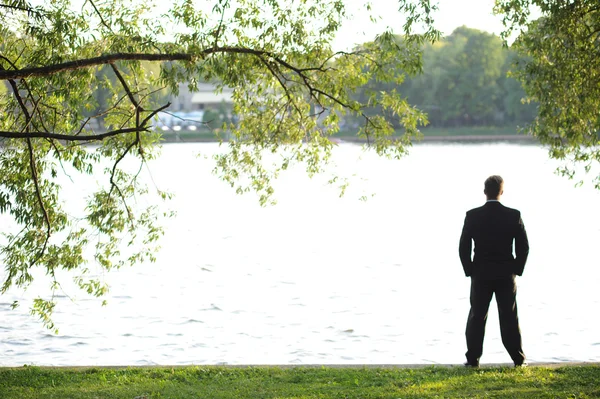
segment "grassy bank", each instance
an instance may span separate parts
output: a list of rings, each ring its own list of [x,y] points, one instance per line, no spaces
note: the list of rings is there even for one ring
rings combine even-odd
[[[107,398],[139,399],[162,398],[182,399],[189,398],[274,398],[317,398],[321,399],[336,398],[523,398],[600,398],[600,367],[596,365],[579,366],[511,368],[489,367],[474,370],[460,367],[395,368],[389,367],[350,368],[308,367],[287,368],[271,367],[230,367],[204,366],[165,368],[90,368],[76,369],[25,367],[0,369],[0,398],[7,399],[52,398],[84,398],[88,399]]]

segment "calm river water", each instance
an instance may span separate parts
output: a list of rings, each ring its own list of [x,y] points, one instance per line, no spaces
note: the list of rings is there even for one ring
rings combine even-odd
[[[462,363],[465,350],[464,328],[468,309],[469,281],[463,274],[458,257],[458,240],[466,210],[483,204],[483,180],[492,173],[505,177],[504,204],[521,210],[530,238],[531,252],[524,276],[519,279],[519,309],[525,350],[530,362],[600,361],[599,291],[600,275],[600,192],[587,185],[575,189],[573,182],[552,174],[557,164],[547,159],[546,151],[533,145],[497,144],[419,144],[401,161],[384,160],[347,143],[336,148],[336,173],[351,179],[345,197],[338,198],[338,188],[327,185],[328,175],[308,179],[299,167],[282,175],[276,185],[277,206],[261,208],[253,195],[240,196],[211,173],[213,161],[197,157],[198,152],[207,156],[219,150],[216,144],[166,144],[162,156],[149,167],[156,185],[177,195],[169,204],[179,215],[170,221],[157,262],[107,274],[111,287],[106,308],[74,289],[65,288],[74,300],[61,297],[55,316],[60,332],[56,335],[44,329],[23,307],[13,311],[9,307],[14,299],[26,301],[47,286],[35,284],[25,292],[13,290],[0,298],[0,366],[39,365],[252,364],[363,364]],[[482,363],[511,362],[501,345],[496,309],[492,304]]]

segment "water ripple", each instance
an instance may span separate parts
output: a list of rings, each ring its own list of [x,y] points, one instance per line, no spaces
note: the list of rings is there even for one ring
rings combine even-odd
[[[204,324],[204,322],[200,320],[194,319],[188,319],[184,321],[179,323],[179,325],[192,324],[198,323],[200,324]]]
[[[8,339],[3,341],[4,344],[16,346],[24,346],[31,345],[33,342],[33,340],[27,338],[19,339],[21,340],[15,339],[9,339],[11,338]]]

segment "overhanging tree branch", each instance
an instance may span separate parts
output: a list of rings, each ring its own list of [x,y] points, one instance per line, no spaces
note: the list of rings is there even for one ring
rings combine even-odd
[[[192,61],[194,57],[190,54],[184,53],[149,54],[145,53],[116,53],[101,56],[81,59],[50,65],[39,67],[31,67],[13,70],[0,70],[0,80],[15,79],[39,76],[47,76],[61,72],[108,64],[118,61]]]
[[[110,131],[104,133],[87,135],[80,135],[76,136],[67,134],[63,134],[46,132],[16,132],[0,131],[0,137],[11,138],[20,138],[24,139],[31,138],[43,138],[70,141],[78,141],[82,142],[89,141],[99,141],[109,137],[116,136],[122,134],[140,132],[148,131],[148,127],[141,127],[123,128]]]
[[[308,71],[321,70],[325,70],[321,67],[300,68],[292,65],[280,57],[274,52],[258,49],[234,46],[220,46],[205,49],[196,53],[165,53],[161,54],[143,53],[120,53],[108,54],[96,57],[86,58],[50,65],[10,70],[0,70],[0,80],[15,79],[38,76],[46,76],[61,72],[80,69],[95,66],[113,63],[119,61],[183,61],[192,62],[196,59],[203,58],[212,54],[246,54],[271,58],[283,66],[297,73]]]

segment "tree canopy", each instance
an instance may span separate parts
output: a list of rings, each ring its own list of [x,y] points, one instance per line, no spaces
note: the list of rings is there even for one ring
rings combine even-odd
[[[582,165],[585,172],[593,171],[595,187],[600,189],[600,172],[598,168],[600,161],[600,4],[595,0],[564,1],[560,0],[497,0],[495,10],[503,16],[506,27],[505,37],[516,31],[520,33],[511,47],[521,55],[512,73],[522,85],[529,99],[538,103],[538,111],[535,120],[528,127],[529,132],[550,148],[550,156],[566,162],[560,172],[570,178],[574,177],[578,165]],[[541,17],[534,20],[530,19],[533,5],[541,11]]]
[[[28,287],[37,265],[49,276],[52,292],[60,287],[57,270],[70,271],[81,289],[100,297],[108,289],[97,277],[97,269],[107,270],[153,258],[161,231],[156,203],[140,208],[138,198],[158,191],[143,185],[138,177],[139,169],[124,166],[132,159],[141,165],[156,155],[160,135],[151,128],[156,115],[170,106],[161,102],[160,89],[165,88],[176,93],[180,83],[185,82],[193,92],[200,82],[213,82],[218,88],[233,87],[234,111],[240,122],[223,126],[233,139],[227,142],[228,151],[216,158],[217,173],[237,191],[255,190],[264,204],[272,193],[270,179],[293,162],[304,162],[309,174],[318,172],[328,158],[333,144],[327,138],[338,129],[339,116],[350,113],[363,119],[359,135],[367,138],[379,154],[401,156],[427,117],[396,92],[374,92],[362,103],[351,95],[370,80],[397,81],[406,73],[418,73],[421,68],[420,45],[439,36],[430,24],[430,2],[400,2],[400,13],[406,16],[406,38],[399,44],[388,31],[352,51],[335,52],[330,45],[347,12],[343,1],[216,0],[206,9],[189,0],[174,1],[166,11],[149,1],[100,0],[35,2],[24,0],[0,0],[0,78],[9,90],[0,96],[0,137],[4,138],[0,155],[0,211],[9,219],[0,242],[0,251],[6,270],[2,293],[13,286]],[[60,180],[65,174],[74,179],[77,174],[92,175],[100,181],[98,190],[87,197],[81,210],[64,202]],[[405,133],[401,140],[393,140],[394,126],[382,115],[368,115],[364,111],[367,104],[380,106],[387,113],[400,116]],[[49,326],[53,326],[50,316],[55,304],[52,296],[35,300],[32,309]],[[288,150],[277,165],[265,165],[261,158],[265,152],[275,152],[284,145]],[[414,24],[424,24],[427,32],[417,35],[410,32]],[[106,98],[100,105],[94,92],[103,89]],[[158,198],[168,198],[168,193],[158,192]]]

